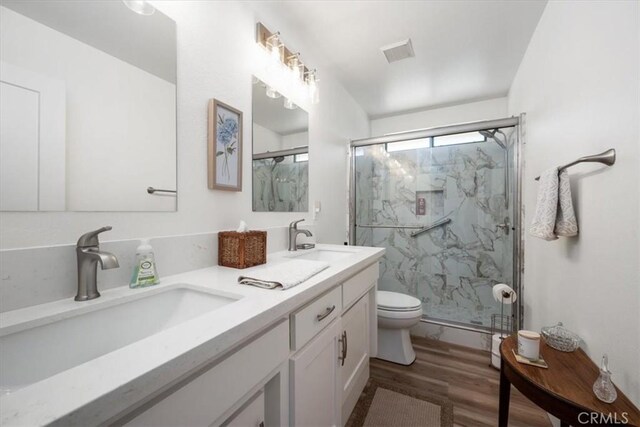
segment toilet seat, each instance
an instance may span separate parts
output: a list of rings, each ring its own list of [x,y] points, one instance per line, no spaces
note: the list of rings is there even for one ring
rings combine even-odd
[[[411,319],[420,319],[423,313],[422,308],[411,310],[395,311],[378,308],[377,311],[377,315],[379,318],[390,319],[404,320]]]
[[[377,302],[378,312],[414,312],[422,309],[422,304],[420,300],[412,296],[395,292],[383,291],[377,291]]]

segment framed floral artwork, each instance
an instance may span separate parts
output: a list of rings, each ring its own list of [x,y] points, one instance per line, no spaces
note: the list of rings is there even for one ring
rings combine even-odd
[[[242,112],[215,99],[210,99],[208,113],[208,188],[213,189],[232,191],[242,191]]]

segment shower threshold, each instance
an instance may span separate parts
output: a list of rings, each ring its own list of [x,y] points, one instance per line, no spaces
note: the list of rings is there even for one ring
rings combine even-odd
[[[471,325],[459,322],[451,321],[447,321],[423,316],[420,320],[421,322],[463,330],[485,334],[490,335],[490,326],[478,325]]]

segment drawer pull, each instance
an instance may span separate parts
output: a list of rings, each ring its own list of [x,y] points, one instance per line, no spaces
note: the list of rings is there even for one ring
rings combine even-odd
[[[334,305],[330,307],[327,307],[325,311],[326,312],[317,315],[317,321],[321,321],[325,319],[327,317],[335,310],[336,306]]]

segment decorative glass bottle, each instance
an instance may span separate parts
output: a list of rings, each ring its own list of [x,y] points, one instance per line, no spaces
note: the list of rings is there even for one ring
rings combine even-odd
[[[611,403],[615,401],[617,397],[617,392],[611,380],[612,373],[609,371],[608,364],[608,358],[607,354],[603,354],[600,370],[600,374],[593,386],[593,391],[598,399],[606,403]]]

